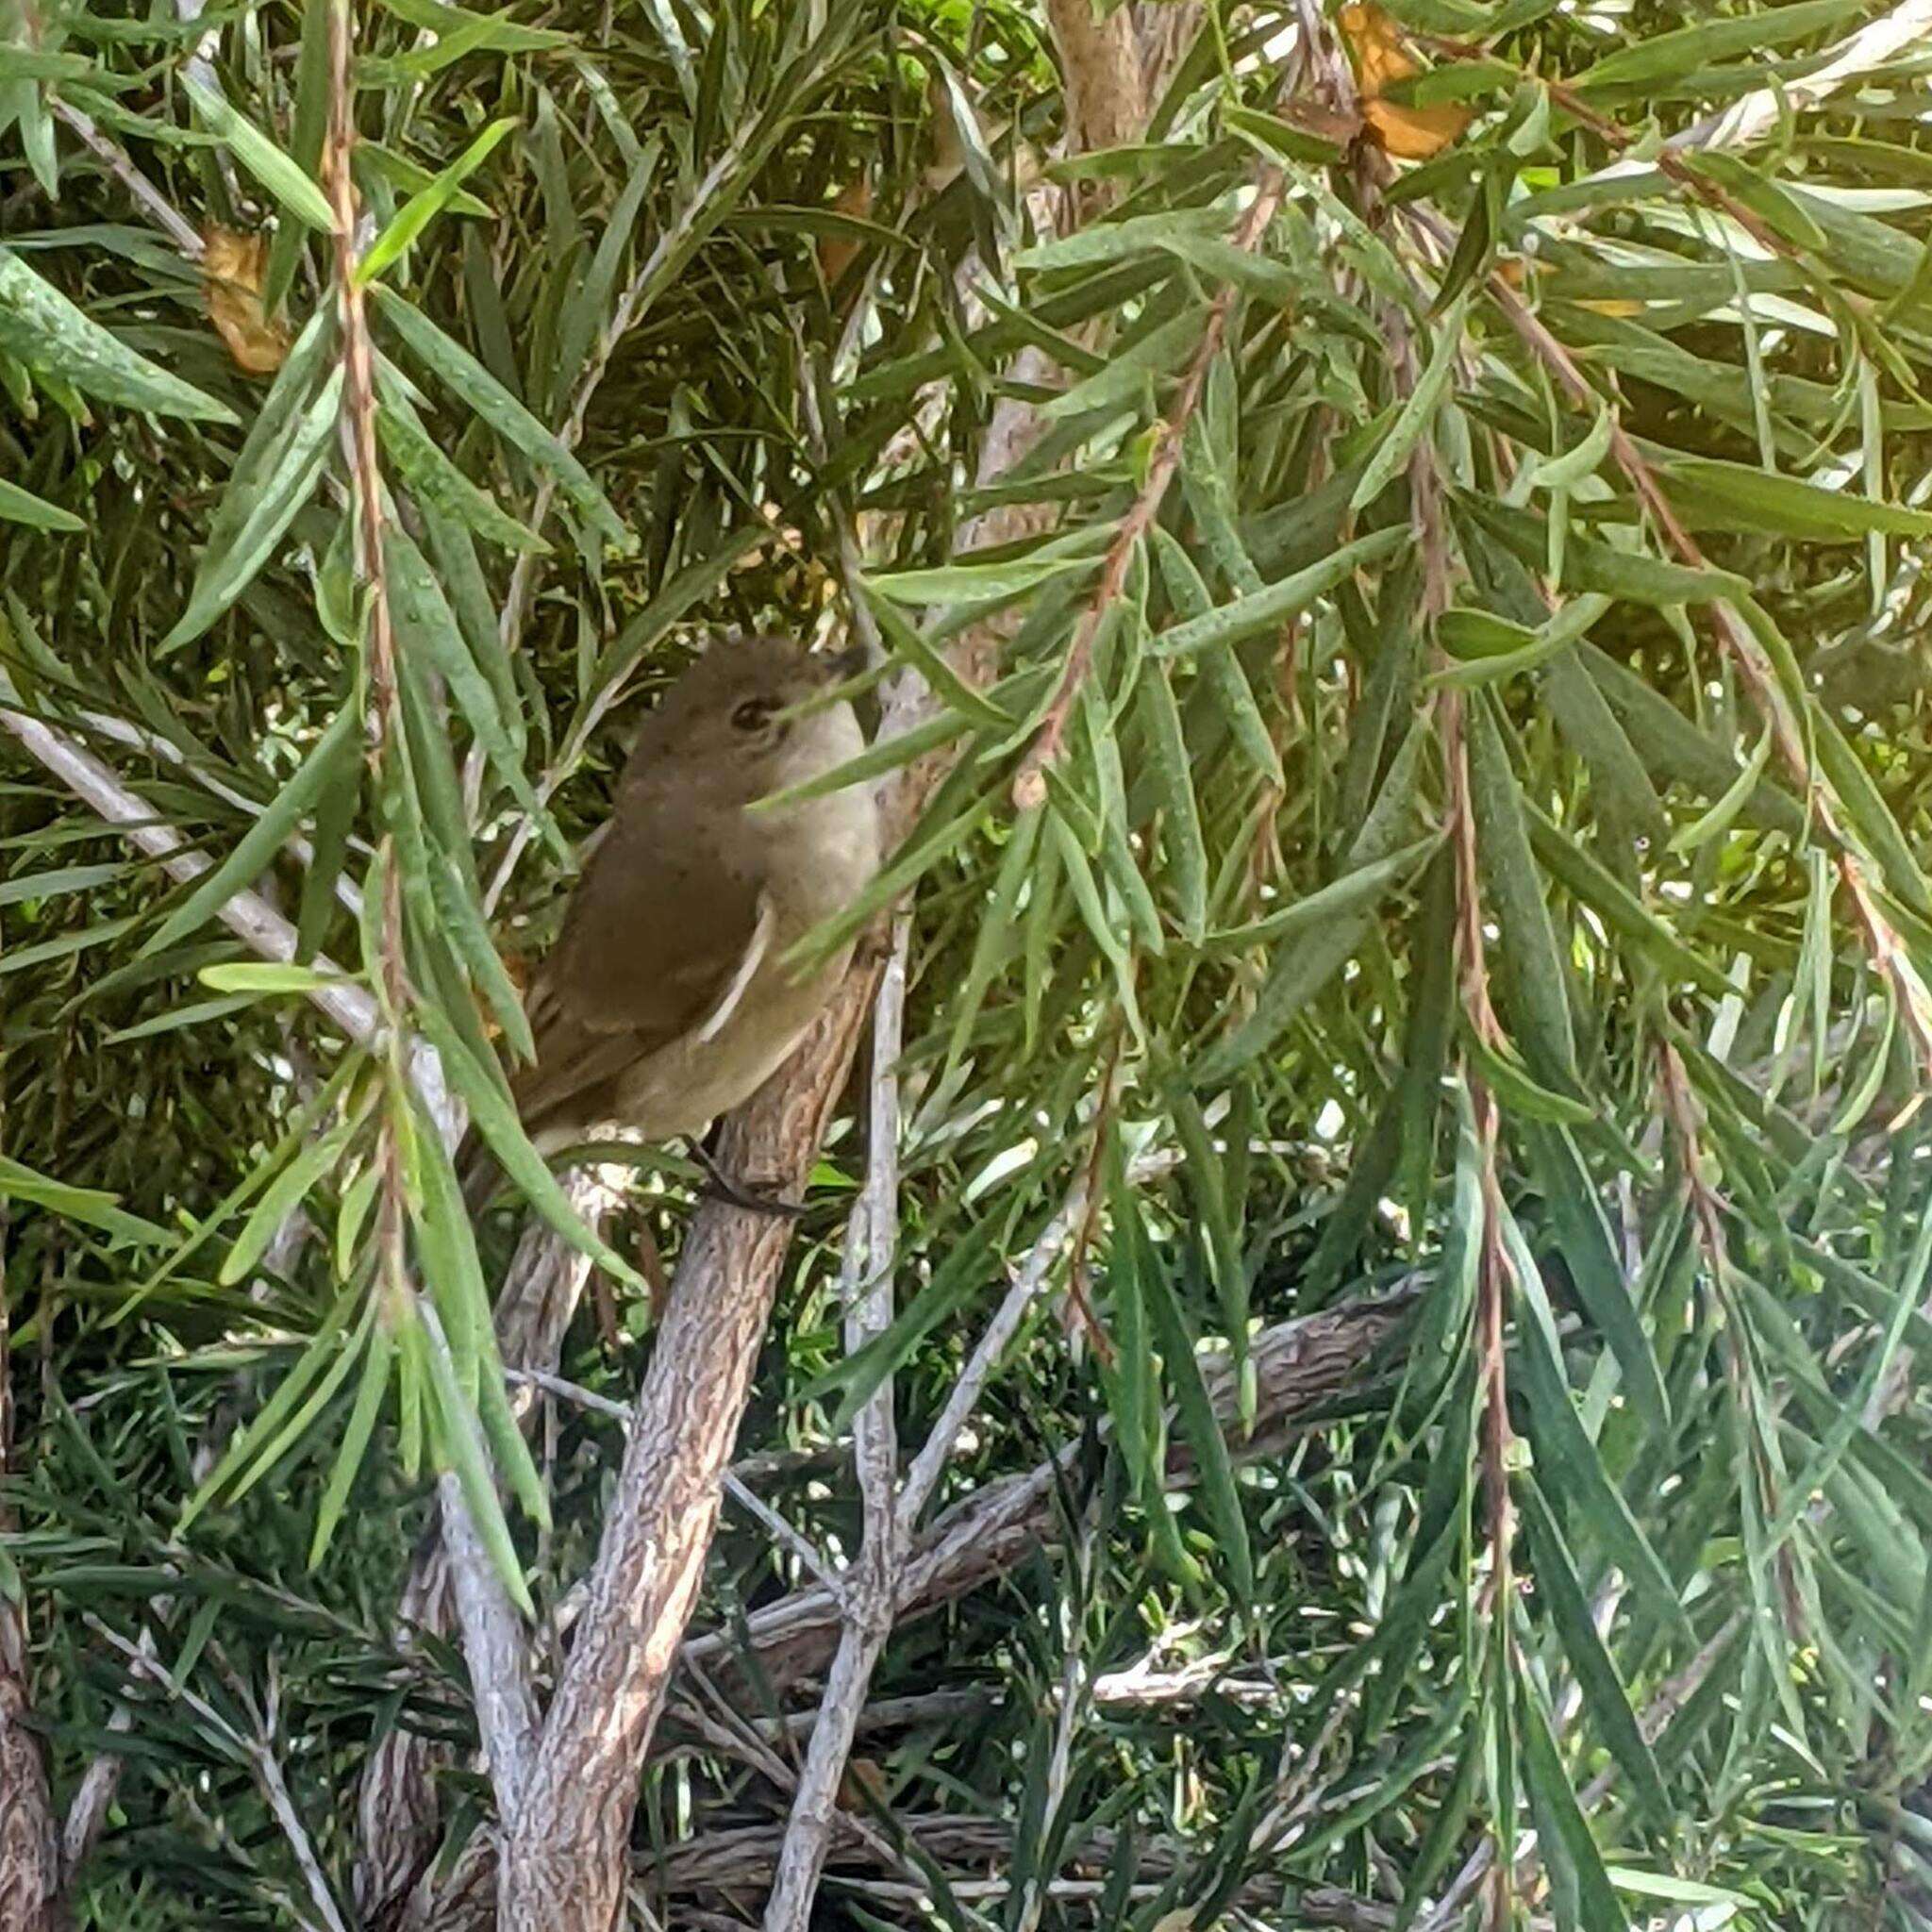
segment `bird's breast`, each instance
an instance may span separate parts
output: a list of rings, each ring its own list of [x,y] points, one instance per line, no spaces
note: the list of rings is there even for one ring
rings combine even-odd
[[[880,858],[878,821],[870,788],[862,784],[797,808],[783,824],[772,826],[773,844],[764,870],[768,889],[783,921],[802,930],[848,906],[877,873]]]

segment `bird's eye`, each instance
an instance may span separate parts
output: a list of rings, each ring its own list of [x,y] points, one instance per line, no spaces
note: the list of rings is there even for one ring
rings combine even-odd
[[[738,729],[748,732],[763,729],[777,708],[768,700],[755,699],[740,704],[731,714],[731,724]]]

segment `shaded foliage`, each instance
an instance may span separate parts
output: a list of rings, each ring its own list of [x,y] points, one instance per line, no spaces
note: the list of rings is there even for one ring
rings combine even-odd
[[[488,1108],[520,1017],[499,956],[540,950],[629,721],[717,628],[853,626],[934,684],[931,723],[874,750],[867,776],[943,741],[963,753],[853,925],[916,886],[901,1201],[901,1316],[885,1343],[846,1360],[837,1322],[839,1234],[865,1163],[855,1126],[836,1128],[797,1242],[741,1446],[764,1495],[824,1549],[850,1555],[860,1514],[842,1445],[856,1401],[886,1374],[921,1440],[1016,1264],[1085,1187],[1062,1297],[1041,1296],[947,1469],[939,1502],[1062,1454],[1058,1535],[997,1584],[907,1623],[885,1653],[877,1700],[934,1698],[867,1735],[871,1808],[904,1863],[835,1865],[827,1921],[1157,1924],[1164,1912],[1274,1912],[1320,1885],[1402,1911],[1439,1898],[1476,1846],[1536,1831],[1524,1904],[1570,1925],[1925,1924],[1926,1409],[1910,1374],[1928,1339],[1923,1091],[1932,1041],[1922,565],[1930,363],[1921,58],[1751,139],[1663,146],[1701,116],[1799,84],[1875,9],[1402,1],[1387,101],[1473,111],[1430,157],[1395,169],[1358,108],[1358,20],[1298,40],[1299,8],[1227,8],[1192,42],[1142,147],[1060,156],[1052,37],[1033,8],[553,7],[528,22],[409,1],[360,13],[356,188],[369,218],[393,711],[373,681],[322,168],[328,2],[215,10],[40,12],[7,28],[20,76],[0,82],[0,588],[12,705],[97,746],[157,819],[217,860],[219,882],[176,885],[8,743],[4,924],[8,1286],[21,1414],[8,1547],[31,1606],[34,1688],[60,1795],[131,1711],[115,1809],[75,1904],[99,1925],[285,1924],[314,1907],[245,1740],[266,1742],[341,1900],[371,1740],[403,1725],[470,1742],[456,1648],[401,1652],[391,1626],[429,1470],[466,1457],[515,1484],[489,1335],[515,1220],[449,1208],[433,1124],[402,1053],[346,1042],[209,919],[252,884]],[[1418,1286],[1405,1348],[1363,1363],[1357,1397],[1247,1457],[1258,1328],[1388,1288]],[[597,1543],[617,1434],[608,1419],[553,1405],[498,1547],[551,1614]],[[721,1742],[701,1685],[674,1709],[636,1835],[647,1891],[676,1849],[784,1815],[784,1792]],[[131,197],[273,238],[261,263],[291,346],[271,381],[209,327],[201,274]],[[573,1328],[561,1373],[623,1399],[650,1346],[637,1219],[675,1256],[690,1169],[657,1154],[611,1236],[621,1333]],[[795,1556],[735,1514],[714,1550],[704,1619],[724,1634],[806,1582]],[[969,689],[936,656],[972,617],[1010,608],[1015,633],[993,682]],[[1002,399],[1041,403],[1044,433],[1009,475],[982,481],[981,441]],[[991,555],[959,547],[989,507],[1049,508],[1044,534]],[[919,1824],[996,1820],[1006,1838],[948,1866]],[[779,1719],[798,1695],[752,1668],[731,1686],[742,1718]],[[1224,1442],[1197,1349],[1228,1356],[1237,1418]],[[489,1815],[488,1787],[445,1779],[452,1838]],[[758,1911],[763,1886],[689,1880],[711,1910]],[[170,1684],[148,1682],[104,1633],[151,1636]]]

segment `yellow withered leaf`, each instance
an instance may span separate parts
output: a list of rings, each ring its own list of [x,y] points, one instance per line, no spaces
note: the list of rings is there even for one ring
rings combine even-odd
[[[1396,25],[1370,0],[1352,0],[1340,10],[1339,24],[1356,64],[1364,119],[1373,138],[1386,153],[1403,159],[1428,159],[1461,135],[1474,117],[1474,110],[1455,103],[1421,107],[1391,102],[1382,97],[1390,87],[1420,72],[1419,63],[1405,49]]]
[[[266,235],[244,235],[212,225],[204,230],[204,283],[210,319],[239,367],[253,375],[269,375],[279,368],[287,355],[291,338],[286,325],[266,316],[262,300],[269,244]]]

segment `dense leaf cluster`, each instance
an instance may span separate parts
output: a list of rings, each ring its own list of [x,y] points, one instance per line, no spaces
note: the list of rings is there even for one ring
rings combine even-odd
[[[876,0],[477,11],[420,0],[357,8],[354,105],[394,683],[373,662],[326,169],[330,0],[158,12],[99,2],[0,16],[0,631],[7,708],[85,744],[213,870],[175,880],[11,736],[0,738],[8,1302],[17,1416],[5,1577],[24,1584],[58,1795],[112,1739],[127,1763],[75,1906],[109,1926],[320,1924],[258,1760],[271,1753],[346,1913],[369,1750],[399,1725],[454,1743],[443,1813],[453,1841],[487,1813],[457,1648],[398,1645],[394,1618],[434,1467],[457,1463],[506,1571],[549,1617],[593,1553],[619,1433],[595,1408],[558,1402],[525,1448],[490,1335],[519,1207],[470,1228],[417,1068],[425,1042],[540,1211],[576,1226],[511,1122],[500,1064],[525,1038],[510,961],[540,949],[637,709],[719,627],[854,628],[934,703],[838,782],[888,775],[939,746],[956,760],[847,933],[914,891],[897,1323],[848,1360],[838,1329],[838,1240],[867,1151],[842,1120],[824,1152],[741,1445],[758,1491],[826,1552],[858,1546],[849,1415],[887,1374],[916,1446],[1009,1278],[1072,1194],[1075,1231],[944,1475],[942,1507],[1052,1460],[1051,1525],[1000,1577],[899,1628],[877,1675],[863,1795],[901,1862],[835,1857],[825,1923],[1256,1924],[1503,1923],[1429,1912],[1477,1846],[1534,1830],[1516,1903],[1559,1926],[1927,1924],[1932,1485],[1925,1474],[1932,921],[1923,643],[1932,303],[1922,48],[1815,101],[1805,83],[1884,13],[1842,0],[1751,7],[1390,0],[1415,70],[1390,82],[1435,151],[1394,166],[1350,9],[1230,6],[1202,22],[1137,147],[1074,156],[1043,13]],[[786,1795],[723,1735],[808,1707],[757,1619],[810,1580],[754,1518],[727,1511],[701,1623],[724,1638],[670,1713],[637,1832],[641,1878],[669,1923],[757,1915]],[[674,1258],[691,1171],[670,1152],[608,1233],[620,1328],[572,1327],[560,1374],[623,1401],[650,1345],[638,1225]],[[1275,1410],[1263,1355],[1274,1324],[1394,1292],[1414,1311],[1319,1410]],[[257,298],[275,370],[238,367],[191,252],[213,226],[271,234]],[[212,915],[247,887],[295,924],[297,965],[268,969]],[[353,981],[396,1024],[372,1048],[303,996]],[[1016,469],[981,469],[988,422],[1024,404],[1042,428]],[[946,646],[994,615],[1010,635],[990,683],[963,680]]]

